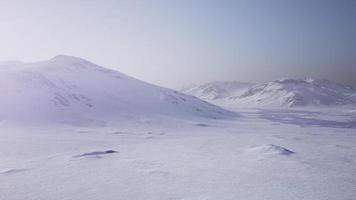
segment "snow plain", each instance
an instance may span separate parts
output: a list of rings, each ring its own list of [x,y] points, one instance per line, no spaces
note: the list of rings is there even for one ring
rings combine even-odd
[[[125,109],[123,113],[128,117],[116,117],[112,118],[102,115],[102,123],[66,123],[60,120],[35,122],[5,119],[7,112],[3,112],[0,124],[0,199],[9,200],[95,200],[99,199],[112,200],[217,200],[262,200],[351,200],[356,198],[356,124],[355,106],[313,108],[256,108],[232,110],[235,114],[201,102],[186,95],[189,104],[179,108],[162,98],[152,95],[149,102],[154,103],[161,102],[169,111],[158,112],[155,106],[148,107],[141,103],[143,110],[155,112],[145,115],[138,111],[130,113]],[[87,109],[93,109],[80,103],[79,109],[74,111],[65,106],[65,116]],[[147,85],[150,90],[149,94],[159,94],[162,90]],[[100,109],[100,98],[92,102],[94,107]],[[95,111],[90,111],[85,117],[94,117]],[[196,105],[203,111],[195,112]],[[47,97],[53,97],[45,88]],[[77,101],[73,99],[73,105],[79,105]],[[229,117],[214,117],[223,114]],[[219,112],[205,112],[217,109]],[[53,105],[45,101],[45,106]],[[88,92],[84,94],[93,98]],[[172,92],[165,89],[166,94]],[[134,94],[127,92],[132,98]]]
[[[244,199],[254,200],[265,199],[281,200],[285,199],[294,200],[300,199],[321,200],[327,199],[344,200],[354,199],[356,195],[356,119],[354,114],[339,112],[288,110],[240,110],[240,116],[233,120],[202,120],[196,121],[173,119],[149,119],[145,122],[133,121],[110,127],[95,127],[59,125],[38,126],[34,125],[20,125],[13,122],[2,121],[0,125],[0,178],[0,199],[13,200],[25,199],[29,200],[64,199],[80,200],[113,199]]]

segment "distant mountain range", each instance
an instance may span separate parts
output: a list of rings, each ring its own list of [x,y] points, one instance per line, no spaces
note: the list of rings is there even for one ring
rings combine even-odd
[[[346,86],[322,79],[315,79],[310,78],[306,79],[281,79],[261,84],[255,84],[235,82],[213,82],[181,90],[186,93],[219,105],[251,107],[269,106],[278,107],[293,107],[314,106],[318,107],[325,106],[337,106],[352,105],[356,104],[356,92],[352,87]]]
[[[210,82],[205,84],[188,87],[182,89],[181,92],[183,92],[187,94],[192,95],[207,101],[220,99],[238,95],[240,93],[245,89],[254,84],[249,83],[234,81],[229,82],[213,81],[215,82]]]

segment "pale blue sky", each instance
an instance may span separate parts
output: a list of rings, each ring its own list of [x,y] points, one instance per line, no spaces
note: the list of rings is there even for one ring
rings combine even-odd
[[[155,84],[175,88],[192,83],[198,83],[216,80],[232,80],[260,82],[283,77],[308,77],[327,78],[332,80],[356,85],[356,1],[350,0],[259,0],[238,0],[232,1],[214,0],[140,0],[115,1],[105,0],[36,0],[0,0],[0,60],[14,60],[31,61],[46,60],[58,54],[64,54],[82,57],[98,64],[116,69],[124,73]]]

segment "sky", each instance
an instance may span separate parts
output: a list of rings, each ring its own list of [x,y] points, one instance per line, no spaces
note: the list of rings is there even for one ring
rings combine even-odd
[[[0,61],[17,60],[30,62],[50,59],[59,54],[81,57],[100,65],[111,68],[145,81],[167,87],[178,89],[184,86],[212,81],[226,81],[263,82],[284,77],[299,78],[309,77],[329,79],[340,83],[356,85],[356,1],[349,0],[210,0],[84,0],[0,0]]]

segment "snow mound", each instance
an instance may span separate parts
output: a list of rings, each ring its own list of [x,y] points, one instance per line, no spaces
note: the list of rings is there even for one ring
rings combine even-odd
[[[12,62],[0,63],[0,120],[48,120],[52,121],[79,124],[93,123],[102,124],[109,120],[116,121],[120,119],[134,119],[146,117],[150,118],[153,115],[168,116],[182,118],[193,118],[197,117],[210,118],[227,118],[235,114],[203,101],[195,97],[172,90],[156,86],[133,78],[116,71],[99,66],[81,58],[59,55],[50,60],[46,61],[31,63]]]
[[[262,155],[283,155],[287,156],[296,153],[288,149],[277,145],[271,144],[268,145],[259,146],[255,147],[252,147],[248,149],[248,152],[251,153]]]
[[[338,106],[356,104],[356,91],[350,87],[334,83],[327,80],[320,80],[308,78],[309,79],[281,79],[266,83],[253,86],[240,95],[228,98],[237,105],[252,106],[275,106],[290,107],[313,106]]]
[[[225,82],[213,81],[215,82],[211,82],[182,89],[181,92],[183,92],[187,94],[192,95],[207,101],[212,100],[220,99],[236,95],[242,91],[244,89],[251,85],[250,83],[238,82],[239,81]]]

